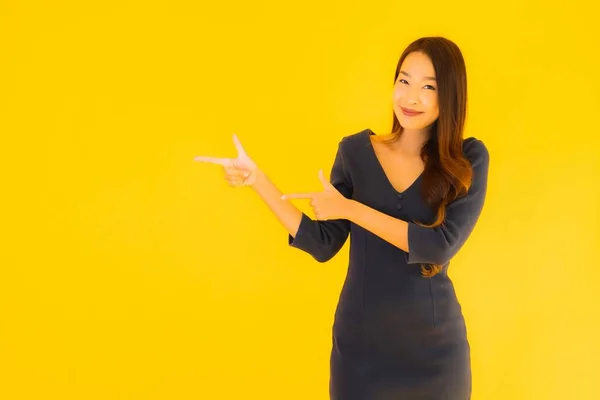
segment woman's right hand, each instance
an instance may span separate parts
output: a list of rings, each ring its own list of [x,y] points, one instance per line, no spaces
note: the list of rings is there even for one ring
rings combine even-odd
[[[233,139],[237,152],[237,158],[221,158],[205,156],[198,156],[194,158],[195,161],[211,163],[223,166],[225,178],[229,185],[233,187],[246,186],[253,186],[256,181],[259,170],[256,164],[248,155],[244,149],[236,135],[234,133]]]

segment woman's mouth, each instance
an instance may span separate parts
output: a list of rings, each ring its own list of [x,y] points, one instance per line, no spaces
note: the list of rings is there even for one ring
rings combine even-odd
[[[409,116],[416,116],[421,114],[424,112],[415,111],[417,110],[408,109],[401,107],[401,109],[404,115]]]

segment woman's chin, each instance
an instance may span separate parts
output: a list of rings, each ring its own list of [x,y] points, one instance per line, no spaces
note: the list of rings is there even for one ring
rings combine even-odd
[[[431,128],[435,121],[431,122],[424,121],[422,120],[418,121],[412,117],[407,117],[403,115],[398,117],[398,121],[403,129],[410,130],[423,130]]]

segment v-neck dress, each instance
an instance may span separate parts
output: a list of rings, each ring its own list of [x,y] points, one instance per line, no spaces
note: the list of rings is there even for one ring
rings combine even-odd
[[[360,132],[346,136],[339,142],[329,181],[345,196],[391,216],[407,221],[409,252],[404,251],[358,225],[344,219],[321,221],[312,219],[304,213],[296,236],[288,235],[288,244],[309,254],[319,262],[326,262],[336,255],[349,237],[349,264],[335,313],[332,332],[329,390],[331,400],[465,400],[471,397],[470,349],[464,318],[448,270],[449,262],[469,237],[481,213],[486,195],[489,155],[482,141],[472,137],[463,140],[463,151],[473,168],[473,182],[467,194],[448,205],[444,225],[429,229],[416,223],[433,223],[436,214],[421,197],[422,174],[402,193],[393,187],[377,157],[369,136],[374,134],[369,128]],[[443,265],[442,271],[432,277],[422,276],[421,264]]]

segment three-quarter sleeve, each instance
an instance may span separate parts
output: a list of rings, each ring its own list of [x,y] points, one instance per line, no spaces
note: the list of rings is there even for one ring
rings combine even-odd
[[[483,142],[472,138],[465,146],[465,155],[471,163],[473,168],[473,178],[471,186],[467,194],[447,205],[445,220],[441,226],[432,228],[424,227],[409,221],[408,230],[408,248],[407,263],[412,264],[425,264],[446,265],[451,260],[464,244],[474,228],[483,208],[487,190],[487,186],[489,162],[489,153]]]
[[[296,236],[288,235],[288,244],[293,247],[297,248],[306,252],[319,262],[326,262],[335,256],[343,246],[349,236],[350,228],[350,222],[344,219],[326,220],[313,220],[303,212],[301,221]],[[353,187],[347,171],[344,167],[344,155],[342,149],[343,141],[339,143],[337,151],[330,175],[330,182],[341,194],[347,198],[351,198]]]

